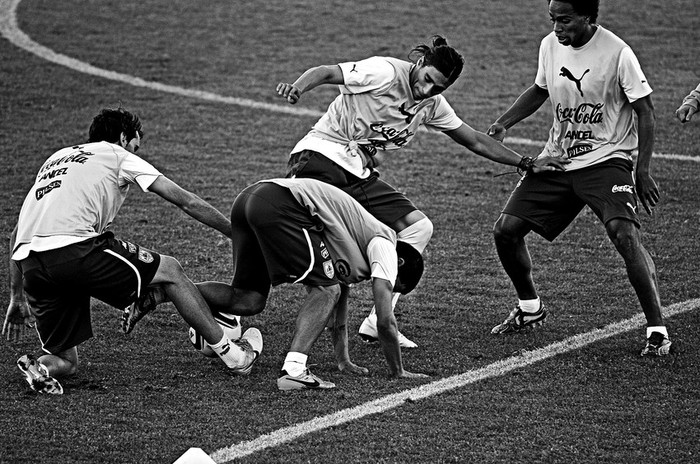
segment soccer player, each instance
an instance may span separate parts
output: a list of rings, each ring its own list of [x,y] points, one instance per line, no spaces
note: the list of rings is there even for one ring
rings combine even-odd
[[[184,319],[205,338],[233,374],[247,375],[262,348],[262,339],[258,329],[249,329],[239,341],[231,342],[215,321],[204,299],[175,258],[159,254],[130,242],[115,238],[109,227],[116,216],[131,186],[136,185],[145,192],[153,192],[182,209],[193,218],[231,238],[231,223],[220,212],[196,195],[182,188],[137,155],[143,133],[140,118],[128,111],[120,109],[103,109],[91,122],[88,142],[70,146],[56,152],[45,161],[24,201],[11,242],[10,276],[12,293],[3,328],[8,339],[17,339],[25,328],[35,323],[44,354],[37,359],[30,355],[23,356],[16,362],[32,388],[40,393],[61,394],[63,389],[58,379],[76,373],[79,363],[77,346],[93,336],[90,318],[90,298],[94,297],[119,309],[132,305],[124,320],[124,330],[128,333],[139,318],[149,310],[146,287],[157,284],[166,293]]]
[[[550,98],[553,122],[542,156],[570,160],[563,172],[527,173],[516,186],[494,227],[494,235],[498,255],[517,292],[518,304],[502,323],[493,328],[492,334],[506,334],[522,331],[543,323],[547,315],[533,282],[531,258],[524,237],[532,230],[551,242],[568,226],[587,204],[603,223],[609,237],[624,261],[628,276],[647,319],[646,344],[641,355],[667,355],[672,345],[663,322],[655,266],[651,256],[641,243],[638,199],[647,214],[651,214],[660,197],[658,188],[650,172],[654,136],[655,118],[651,96],[652,90],[633,51],[617,36],[597,23],[599,0],[550,0],[548,11],[554,29],[540,44],[538,70],[535,81],[489,129],[488,134],[501,142],[509,128],[533,113]],[[633,155],[638,155],[636,167],[633,175]]]
[[[700,83],[690,94],[685,97],[682,103],[676,111],[675,113],[677,118],[683,123],[689,122],[692,118],[694,114],[698,111],[700,104]]]
[[[288,177],[308,177],[321,180],[341,188],[362,204],[371,214],[397,232],[399,241],[406,242],[422,253],[432,235],[433,224],[406,196],[381,179],[376,168],[385,154],[403,147],[412,140],[421,127],[443,132],[459,144],[479,155],[500,163],[541,171],[560,169],[560,162],[543,158],[537,161],[521,156],[464,123],[441,94],[453,84],[462,72],[464,58],[442,37],[435,35],[431,45],[420,44],[408,54],[409,61],[388,57],[376,56],[361,60],[310,68],[292,83],[279,83],[276,88],[278,95],[295,105],[302,95],[318,86],[327,84],[339,86],[340,93],[307,135],[291,150]],[[376,313],[374,308],[359,330],[364,339],[377,340]],[[402,347],[413,348],[416,344],[399,333]]]
[[[317,378],[306,366],[311,347],[327,325],[331,328],[335,354],[339,370],[361,375],[369,371],[352,363],[349,356],[346,330],[348,286],[360,282],[370,280],[376,309],[378,337],[388,364],[391,376],[402,378],[422,378],[427,376],[405,370],[403,366],[396,322],[392,304],[392,292],[408,293],[416,286],[423,272],[423,261],[419,252],[404,242],[396,242],[396,232],[372,216],[347,194],[335,187],[316,179],[266,179],[246,188],[237,197],[232,205],[233,255],[234,276],[231,283],[205,282],[196,284],[212,310],[247,316],[259,313],[265,308],[270,288],[283,283],[302,283],[306,288],[307,296],[298,313],[292,342],[277,382],[279,390],[318,389],[334,388],[336,384]],[[156,292],[155,299],[162,302],[163,296]]]

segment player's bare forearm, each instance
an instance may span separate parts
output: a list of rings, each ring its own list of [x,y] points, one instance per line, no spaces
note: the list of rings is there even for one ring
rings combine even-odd
[[[8,263],[8,272],[10,292],[10,300],[6,312],[2,328],[2,335],[9,341],[17,341],[29,334],[34,325],[35,320],[30,310],[23,288],[23,276],[16,262],[9,258]],[[11,257],[16,240],[17,227],[16,225],[10,236],[9,251],[9,256]]]
[[[181,209],[200,222],[218,231],[228,238],[232,239],[232,228],[230,220],[226,218],[223,214],[211,205],[203,200],[198,198],[191,204]]]
[[[520,95],[506,112],[503,113],[492,125],[488,130],[486,134],[502,142],[505,135],[505,131],[532,114],[539,109],[549,96],[548,91],[534,84]]]
[[[331,318],[331,330],[335,356],[339,371],[347,372],[357,375],[366,375],[369,373],[368,369],[357,365],[352,362],[349,355],[348,343],[347,326],[348,304],[349,287],[341,284],[341,292],[339,300],[334,309],[334,312]]]
[[[391,283],[386,280],[378,278],[372,278],[372,285],[373,295],[377,316],[377,325],[378,337],[392,377],[401,377],[404,371],[402,361],[401,351],[398,339],[398,328],[392,306],[393,289]]]
[[[476,154],[496,162],[503,164],[522,168],[523,157],[519,154],[499,142],[495,139],[473,129],[463,123],[461,127],[455,130],[444,132],[454,140]],[[531,166],[525,168],[536,173],[546,171],[562,170],[569,161],[551,158],[544,158],[537,161]]]
[[[198,221],[220,232],[228,238],[231,238],[232,230],[230,220],[224,216],[221,212],[195,194],[184,189],[168,178],[164,176],[159,176],[149,187],[149,191],[152,191],[173,204]]]
[[[656,183],[651,175],[651,162],[654,142],[655,126],[655,117],[653,105],[649,96],[636,101],[632,105],[637,115],[638,123],[638,135],[639,145],[637,163],[635,171],[635,187],[638,199],[646,212],[651,215],[654,208],[660,200],[660,192]]]
[[[289,103],[294,104],[299,100],[302,94],[320,85],[327,84],[332,84],[339,85],[343,83],[343,76],[340,67],[336,65],[332,66],[323,65],[308,69],[298,78],[292,84],[283,82],[277,84],[276,91],[279,96],[285,98]]]
[[[636,170],[649,173],[655,139],[655,114],[652,102],[651,97],[647,96],[632,103],[633,108],[637,115],[638,123],[638,157]]]

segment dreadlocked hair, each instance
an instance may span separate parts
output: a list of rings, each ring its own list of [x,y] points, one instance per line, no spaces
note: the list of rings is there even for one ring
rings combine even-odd
[[[432,36],[432,45],[421,44],[412,49],[407,56],[411,62],[416,63],[422,56],[424,59],[424,65],[436,67],[448,80],[449,84],[454,83],[461,74],[464,64],[464,59],[461,54],[448,44],[446,39],[439,35]]]

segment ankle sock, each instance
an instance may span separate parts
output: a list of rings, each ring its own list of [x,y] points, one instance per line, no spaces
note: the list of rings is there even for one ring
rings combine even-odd
[[[282,369],[286,371],[290,376],[296,377],[302,374],[306,369],[306,363],[308,359],[308,355],[298,352],[288,352],[285,359]]]
[[[225,333],[221,340],[215,345],[209,345],[212,349],[222,360],[229,368],[233,368],[238,367],[243,359],[243,349],[237,345],[231,342],[227,335]]]
[[[646,328],[646,332],[647,338],[649,338],[653,332],[659,332],[663,334],[666,338],[668,338],[668,334],[667,330],[665,326],[650,326]]]
[[[539,311],[541,307],[540,297],[535,298],[537,299],[523,300],[518,300],[518,305],[523,312],[528,313],[535,313]]]

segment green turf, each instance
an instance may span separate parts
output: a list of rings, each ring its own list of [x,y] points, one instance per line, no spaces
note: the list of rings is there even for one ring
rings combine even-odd
[[[307,67],[382,54],[399,57],[434,33],[444,34],[468,59],[464,75],[445,95],[468,124],[483,131],[535,77],[538,41],[550,30],[545,0],[398,2],[273,0],[264,4],[222,1],[146,0],[141,2],[42,0],[23,0],[18,9],[19,27],[38,43],[95,66],[175,86],[281,105],[273,90],[278,81],[291,81]],[[92,317],[96,336],[81,347],[81,373],[65,382],[65,396],[45,398],[31,393],[13,365],[19,354],[38,351],[38,339],[0,345],[0,463],[78,462],[83,463],[171,463],[193,445],[210,452],[424,383],[388,380],[382,352],[351,337],[351,357],[371,370],[370,377],[358,378],[336,372],[328,335],[319,340],[310,358],[315,373],[338,384],[336,391],[279,393],[274,382],[290,340],[303,289],[285,285],[273,291],[266,311],[243,322],[261,329],[266,347],[250,378],[230,378],[220,363],[203,357],[188,346],[187,327],[169,304],[142,321],[129,337],[119,333],[119,312],[96,301]],[[510,373],[314,434],[243,458],[240,462],[616,462],[698,462],[699,367],[700,317],[695,309],[666,321],[679,353],[665,359],[638,358],[645,336],[640,328]],[[405,192],[434,221],[435,235],[426,252],[426,275],[416,291],[400,301],[397,311],[400,328],[421,347],[403,354],[408,370],[432,373],[432,381],[464,372],[637,315],[639,308],[620,260],[596,217],[587,210],[553,245],[533,236],[530,242],[539,289],[552,311],[551,323],[527,336],[493,338],[488,332],[514,304],[514,294],[495,254],[490,229],[517,178],[493,175],[509,170],[465,152],[443,135],[424,133],[383,166],[383,177]],[[91,117],[102,107],[122,104],[139,112],[146,126],[142,154],[170,177],[226,212],[237,192],[258,179],[283,175],[287,153],[315,118],[198,100],[106,80],[49,63],[0,39],[0,115],[1,263],[7,262],[7,239],[37,168],[57,148],[84,140]],[[656,152],[697,156],[700,122],[681,126],[672,116],[682,97],[700,81],[697,65],[700,38],[697,0],[602,0],[600,22],[633,46],[653,88],[657,117]],[[643,216],[644,242],[656,261],[664,306],[700,297],[698,265],[698,162],[657,159],[652,165],[663,196],[653,217]],[[117,235],[178,258],[193,280],[229,280],[231,269],[229,243],[158,198],[133,190],[113,228]],[[546,107],[511,131],[513,136],[544,140],[550,124]],[[352,293],[350,323],[353,334],[372,303],[368,287],[360,286]],[[331,87],[304,95],[298,106],[322,111],[336,94]],[[0,279],[0,304],[5,307],[9,294],[6,279]],[[534,146],[513,146],[524,154],[536,154]]]

